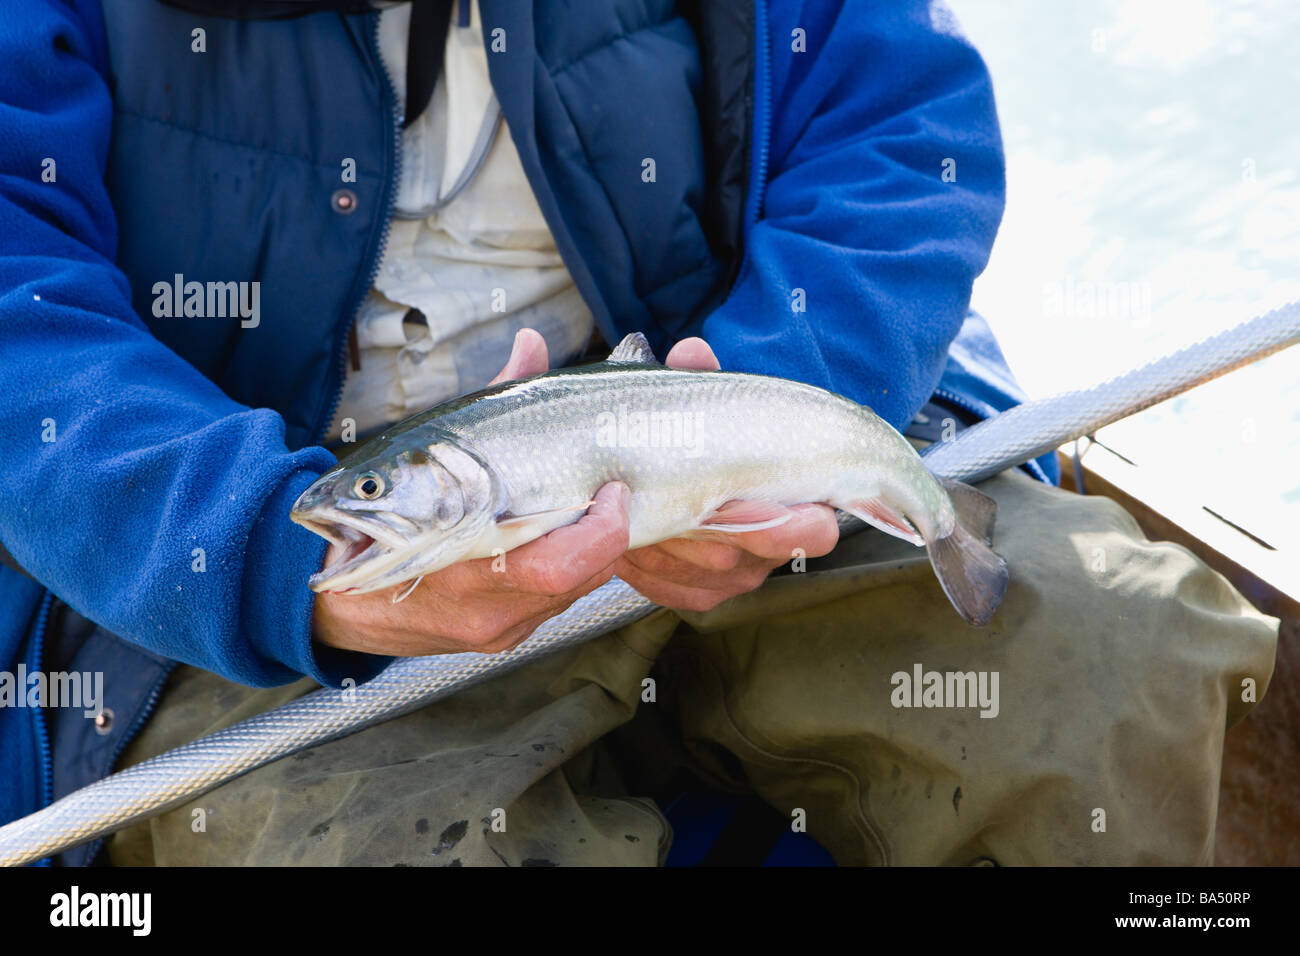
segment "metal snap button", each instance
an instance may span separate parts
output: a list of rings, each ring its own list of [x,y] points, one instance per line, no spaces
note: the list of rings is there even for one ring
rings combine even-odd
[[[114,712],[109,708],[104,708],[100,713],[93,718],[96,732],[101,735],[106,735],[111,732],[114,721]]]
[[[358,198],[355,192],[346,188],[341,188],[334,191],[331,197],[331,206],[335,212],[346,215],[355,212],[358,202]]]

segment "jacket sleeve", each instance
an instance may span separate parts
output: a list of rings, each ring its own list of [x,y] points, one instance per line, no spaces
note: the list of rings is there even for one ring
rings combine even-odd
[[[990,78],[977,52],[958,32],[943,3],[913,0],[887,2],[810,0],[770,5],[767,70],[759,53],[745,254],[736,285],[722,306],[704,319],[699,333],[711,342],[724,367],[785,376],[829,388],[868,405],[895,427],[902,428],[932,393],[941,376],[947,351],[967,314],[972,282],[985,265],[1004,207],[1004,161]]]
[[[114,264],[117,226],[103,181],[112,119],[102,18],[98,0],[28,0],[0,6],[0,404],[0,441],[6,467],[0,469],[0,539],[26,570],[76,610],[128,641],[243,683],[264,686],[308,675],[326,684],[369,679],[387,660],[313,645],[310,628],[313,597],[305,580],[322,562],[325,543],[287,520],[295,497],[334,461],[321,447],[289,452],[278,413],[238,405],[150,334],[130,306],[127,280]]]

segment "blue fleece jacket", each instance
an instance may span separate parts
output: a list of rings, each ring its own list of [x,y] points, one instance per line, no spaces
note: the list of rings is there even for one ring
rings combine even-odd
[[[123,639],[246,684],[266,686],[308,675],[327,685],[372,677],[387,660],[313,645],[308,577],[322,562],[324,542],[288,521],[289,505],[334,459],[309,439],[324,429],[321,399],[338,373],[328,352],[300,368],[272,330],[236,355],[290,371],[219,379],[205,334],[155,328],[144,308],[152,279],[164,279],[171,225],[154,209],[153,272],[140,266],[148,224],[133,220],[131,254],[121,258],[114,198],[104,180],[111,146],[157,134],[160,147],[185,146],[161,166],[149,150],[115,158],[109,179],[137,210],[151,188],[217,150],[261,149],[265,156],[337,169],[337,156],[313,156],[309,108],[297,102],[250,102],[248,110],[203,112],[204,129],[138,103],[114,103],[108,78],[139,82],[140,64],[113,64],[100,0],[26,0],[0,6],[0,443],[0,539],[37,583],[0,567],[0,668],[40,664],[40,620],[50,593]],[[523,163],[571,270],[608,340],[641,329],[658,345],[692,333],[709,338],[725,367],[781,375],[828,387],[870,405],[898,427],[936,390],[979,415],[1007,407],[1021,398],[986,327],[966,317],[971,283],[986,261],[1003,207],[1002,157],[989,80],[979,59],[936,4],[843,2],[755,3],[754,99],[743,258],[738,278],[720,306],[710,299],[709,276],[724,274],[685,215],[700,204],[701,142],[677,156],[684,185],[674,203],[643,188],[639,151],[616,152],[637,126],[654,127],[656,104],[636,95],[636,77],[672,51],[698,56],[667,2],[626,5],[573,41],[574,24],[550,15],[519,21],[521,5],[484,0],[484,23],[508,22],[516,56],[492,60],[493,79]],[[30,812],[48,798],[43,729],[31,708],[0,709],[0,822]],[[258,263],[318,240],[307,226],[217,216],[196,191],[165,213],[199,229],[210,249],[256,249]],[[319,18],[256,26],[237,36],[288,43],[313,28],[348,43],[337,22]],[[357,193],[379,222],[391,185],[363,155]],[[279,275],[267,310],[285,315],[320,283]],[[352,305],[339,293],[319,320],[321,340],[341,342]],[[294,145],[255,143],[244,127],[259,110],[276,118],[258,134],[295,136]],[[252,43],[232,60],[266,88],[281,89],[272,74],[258,77]],[[341,75],[375,69],[374,49],[356,43],[358,65],[324,64]],[[178,13],[158,7],[158,50],[173,42]],[[364,278],[379,250],[359,241],[350,270]],[[664,24],[634,29],[624,8],[663,16]],[[624,95],[622,118],[586,100]],[[222,24],[209,21],[210,43],[219,52]],[[699,95],[698,67],[679,96]],[[660,156],[659,177],[674,169],[673,157]],[[949,351],[965,321],[967,346]]]

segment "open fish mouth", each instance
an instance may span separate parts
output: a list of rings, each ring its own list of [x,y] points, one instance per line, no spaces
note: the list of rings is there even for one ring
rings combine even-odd
[[[293,521],[337,546],[328,564],[308,579],[312,591],[336,591],[341,593],[355,589],[390,567],[409,547],[410,541],[376,517],[363,517],[334,510],[331,514],[290,514]]]

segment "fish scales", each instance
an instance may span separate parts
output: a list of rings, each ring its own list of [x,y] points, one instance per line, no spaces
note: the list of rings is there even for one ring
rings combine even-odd
[[[824,391],[794,382],[744,374],[616,367],[597,372],[553,373],[440,418],[440,425],[499,467],[512,514],[539,513],[587,501],[602,484],[616,479],[627,483],[633,492],[630,513],[632,548],[698,528],[704,517],[729,500],[757,499],[786,505],[859,495],[871,499],[874,469],[911,473],[922,467],[909,444],[868,410]],[[942,512],[942,498],[936,495],[929,508]]]

